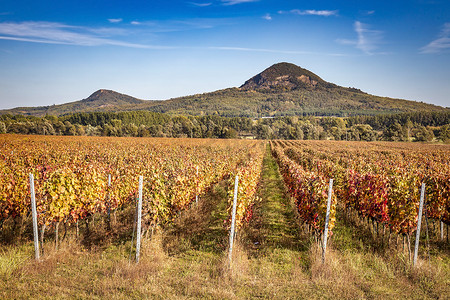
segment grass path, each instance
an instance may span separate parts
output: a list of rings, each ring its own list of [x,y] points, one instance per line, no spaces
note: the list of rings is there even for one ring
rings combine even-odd
[[[283,181],[276,163],[268,148],[263,163],[263,167],[260,188],[260,193],[261,201],[254,206],[254,216],[249,225],[249,227],[246,231],[248,240],[250,241],[250,248],[254,254],[263,252],[269,253],[276,249],[284,249],[304,251],[308,248],[309,241],[306,241],[300,236],[298,222],[289,198],[286,194]]]

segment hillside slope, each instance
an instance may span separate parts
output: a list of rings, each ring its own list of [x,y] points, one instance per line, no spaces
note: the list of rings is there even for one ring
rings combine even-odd
[[[160,112],[186,114],[218,114],[224,116],[246,116],[250,117],[265,116],[294,115],[310,114],[321,115],[349,115],[390,113],[420,111],[440,111],[444,108],[435,105],[412,101],[374,96],[355,88],[346,88],[327,82],[317,75],[307,70],[290,63],[279,63],[270,67],[246,81],[241,87],[226,89],[214,92],[174,99],[158,103],[152,103],[147,109]]]
[[[311,114],[318,115],[373,115],[377,114],[422,111],[440,111],[449,109],[427,103],[376,96],[365,93],[358,89],[342,87],[326,81],[312,72],[290,63],[278,63],[251,78],[238,88],[230,88],[208,93],[182,97],[161,101],[147,101],[138,99],[112,91],[104,90],[99,90],[86,99],[61,105],[31,108],[18,108],[0,111],[0,115],[6,113],[42,116],[46,114],[60,115],[77,112],[147,110],[164,113],[188,115],[218,115],[231,117],[240,116],[252,117]]]
[[[15,114],[39,116],[52,115],[57,115],[57,116],[71,113],[88,112],[111,112],[129,110],[133,110],[133,107],[147,102],[147,101],[138,99],[133,97],[110,90],[101,89],[95,92],[87,98],[85,99],[73,102],[57,105],[34,107],[21,107],[0,111],[0,114]]]

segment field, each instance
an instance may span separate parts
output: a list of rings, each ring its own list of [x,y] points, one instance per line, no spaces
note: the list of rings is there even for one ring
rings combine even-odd
[[[236,140],[64,137],[0,135],[0,298],[130,298],[299,299],[341,298],[346,299],[446,299],[450,293],[450,245],[448,239],[448,226],[450,222],[450,147],[446,145],[313,141],[252,141]],[[41,252],[39,262],[34,260],[29,181],[30,172],[34,178]],[[139,263],[135,262],[136,203],[139,176],[143,176],[142,243]],[[239,179],[238,201],[236,221],[237,235],[231,263],[228,258],[228,239],[236,174]],[[418,264],[412,267],[412,247],[415,241],[421,183],[426,185]],[[326,259],[323,264],[321,247],[330,177],[334,179]]]

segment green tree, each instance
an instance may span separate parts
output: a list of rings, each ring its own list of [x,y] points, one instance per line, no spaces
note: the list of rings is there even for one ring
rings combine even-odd
[[[336,140],[342,140],[344,138],[345,140],[345,134],[346,130],[335,126],[334,126],[329,129],[328,134],[334,138]]]
[[[443,141],[445,143],[449,143],[450,141],[450,125],[445,125],[441,127],[439,133],[439,139]]]
[[[361,141],[374,141],[376,138],[376,133],[370,125],[366,124],[358,124],[356,125],[355,125],[350,128],[351,138],[352,140]]]
[[[230,139],[237,138],[237,131],[235,129],[231,128],[224,127],[222,133],[221,137],[226,139]]]
[[[409,117],[408,117],[404,125],[403,126],[403,132],[404,138],[406,141],[410,141],[411,139],[411,130],[412,130],[414,125],[411,121]]]
[[[404,139],[403,132],[403,128],[397,121],[387,128],[383,133],[383,135],[386,140],[393,141],[401,141]]]
[[[64,134],[67,135],[76,135],[76,130],[75,126],[70,123],[69,121],[65,121],[64,124],[65,130]]]
[[[271,128],[267,125],[263,124],[258,124],[256,127],[256,138],[259,139],[269,139],[272,133],[272,132]]]
[[[140,125],[138,131],[138,136],[141,137],[148,137],[150,136],[150,132],[149,131],[146,127],[145,125]]]
[[[75,126],[76,130],[76,134],[80,136],[86,135],[85,134],[85,129],[83,125],[77,124]]]
[[[129,123],[131,124],[124,125],[122,129],[124,136],[134,137],[138,136],[138,130],[139,128],[133,123]]]
[[[89,136],[100,136],[101,134],[101,128],[102,127],[98,126],[95,127],[89,124],[85,127],[85,134]]]
[[[428,129],[424,126],[419,126],[413,130],[413,136],[415,139],[415,141],[432,141],[434,137],[433,131]]]
[[[2,134],[6,133],[6,126],[4,122],[0,122],[0,134]]]

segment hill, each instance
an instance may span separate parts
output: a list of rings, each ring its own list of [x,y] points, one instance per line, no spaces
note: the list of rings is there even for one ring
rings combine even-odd
[[[354,115],[374,115],[378,114],[423,111],[443,111],[442,107],[426,103],[371,95],[363,92],[359,89],[342,87],[326,81],[312,72],[290,63],[278,63],[251,78],[238,88],[230,88],[208,93],[182,97],[161,101],[149,101],[138,99],[112,91],[104,90],[99,90],[86,99],[61,105],[31,108],[18,108],[0,111],[0,115],[6,113],[42,116],[46,114],[60,115],[77,112],[118,111],[146,110],[163,113],[189,115],[217,115],[231,117],[239,116],[252,117],[292,115],[335,115],[339,116]]]
[[[150,110],[161,112],[198,115],[199,114],[216,114],[224,116],[245,116],[249,117],[266,116],[297,115],[338,115],[342,116],[351,115],[374,115],[382,113],[392,113],[422,111],[439,111],[444,108],[421,102],[375,96],[365,93],[358,89],[342,87],[326,81],[312,72],[290,63],[278,63],[251,78],[238,88],[231,88],[209,93],[179,98],[152,104]]]
[[[145,100],[141,100],[128,95],[123,94],[110,90],[101,89],[95,92],[87,98],[85,99],[73,102],[57,105],[34,107],[21,107],[0,111],[0,114],[15,114],[39,116],[52,115],[62,115],[71,113],[88,112],[111,112],[129,110],[133,110],[133,107],[146,102]]]
[[[272,91],[281,89],[288,90],[303,88],[308,88],[327,85],[329,84],[315,74],[307,70],[293,64],[287,63],[278,63],[268,68],[245,82],[240,88],[244,90],[259,90],[263,89]]]

